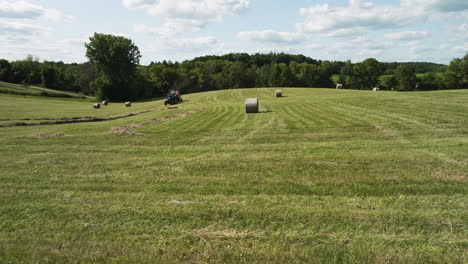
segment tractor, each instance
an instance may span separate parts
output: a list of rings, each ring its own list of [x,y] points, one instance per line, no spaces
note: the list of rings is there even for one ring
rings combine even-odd
[[[168,104],[172,105],[177,104],[183,101],[183,100],[180,94],[180,91],[171,91],[171,92],[167,94],[166,99],[164,103],[164,105],[168,105]]]

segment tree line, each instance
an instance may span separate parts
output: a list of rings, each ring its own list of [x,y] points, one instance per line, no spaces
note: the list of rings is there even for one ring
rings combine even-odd
[[[395,69],[391,69],[391,74],[385,68],[386,63],[381,63],[372,58],[367,59],[362,62],[354,64],[348,61],[341,69],[338,82],[343,84],[347,89],[372,89],[372,87],[378,87],[385,90],[414,91],[456,89],[468,89],[468,53],[462,58],[457,58],[451,61],[444,71],[434,72],[417,72],[414,63],[401,63]]]
[[[262,87],[334,87],[335,83],[342,83],[347,89],[371,89],[375,87],[402,91],[421,90],[456,89],[468,88],[468,54],[462,58],[455,59],[448,65],[418,62],[406,63],[383,63],[371,58],[358,63],[316,60],[305,56],[280,53],[257,54],[235,53],[218,56],[204,56],[181,62],[164,61],[151,63],[147,66],[139,65],[141,55],[139,49],[131,40],[124,37],[95,33],[86,44],[86,56],[90,61],[82,64],[45,61],[40,63],[38,58],[30,56],[23,60],[14,61],[0,60],[0,81],[19,83],[26,85],[40,85],[52,89],[78,92],[88,95],[95,95],[102,99],[108,98],[114,100],[130,100],[161,97],[171,90],[178,90],[185,93],[227,89]],[[339,76],[333,81],[332,75]]]

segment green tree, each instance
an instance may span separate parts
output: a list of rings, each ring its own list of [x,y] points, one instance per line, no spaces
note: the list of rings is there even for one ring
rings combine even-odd
[[[0,59],[0,81],[5,81],[7,82],[11,80],[12,78],[12,66],[9,62],[9,61],[4,59]]]
[[[56,70],[53,68],[45,68],[42,73],[43,85],[48,88],[55,89],[59,88],[58,77]]]
[[[268,81],[268,86],[271,87],[279,87],[280,85],[280,78],[281,70],[278,64],[279,63],[272,63],[271,65],[269,78]]]
[[[407,65],[400,65],[396,68],[395,73],[395,77],[398,83],[397,88],[399,90],[405,90],[407,91],[416,90],[417,78],[415,74],[414,68],[411,67]]]
[[[41,66],[37,57],[33,57],[32,55],[27,55],[26,59],[13,62],[12,65],[12,77],[13,75],[12,81],[16,83],[22,83],[26,85],[31,84],[40,84],[42,81],[42,77]]]
[[[342,72],[345,73],[348,71],[349,79],[349,84],[352,88],[357,89],[371,89],[376,86],[377,86],[379,82],[379,78],[382,73],[382,68],[380,64],[377,60],[373,58],[369,58],[360,63],[358,63],[352,66],[352,69],[346,69]],[[348,65],[344,67],[349,67]]]
[[[319,75],[317,81],[313,86],[314,87],[333,87],[334,85],[332,79],[331,80],[333,69],[331,63],[327,61],[323,61],[318,68],[319,70]]]
[[[174,88],[175,84],[179,78],[178,72],[173,68],[169,66],[162,64],[154,64],[150,66],[149,73],[149,79],[153,85],[153,89],[152,94],[154,96],[160,95],[164,95]]]
[[[443,83],[437,75],[437,74],[433,72],[423,74],[421,77],[416,78],[418,79],[418,89],[421,90],[434,90],[443,89]]]
[[[90,38],[90,42],[85,44],[87,50],[86,55],[92,64],[94,64],[98,72],[98,78],[94,83],[97,89],[97,96],[101,99],[108,98],[114,100],[126,100],[133,97],[135,94],[131,89],[136,76],[136,66],[139,62],[141,55],[139,49],[131,40],[124,37],[105,34],[96,33]]]
[[[291,69],[291,67],[290,67],[284,63],[280,63],[279,65],[280,73],[279,79],[278,86],[283,87],[292,87],[296,86],[297,80],[296,76]]]
[[[270,64],[264,64],[258,71],[258,75],[256,83],[257,88],[258,87],[269,87],[269,81],[271,72],[271,68],[272,68]]]
[[[387,75],[382,77],[379,84],[381,89],[388,90],[392,90],[397,88],[398,84],[398,82],[395,76],[393,75]]]
[[[468,54],[467,54],[462,58],[457,58],[451,61],[448,67],[448,71],[445,75],[445,80],[447,84],[447,88],[450,89],[464,89],[468,88]]]

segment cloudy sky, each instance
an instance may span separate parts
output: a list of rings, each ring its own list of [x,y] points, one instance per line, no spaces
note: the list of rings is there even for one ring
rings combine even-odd
[[[348,0],[195,0],[38,0],[10,1],[0,0],[0,58],[11,60],[22,59],[31,54],[43,60],[59,60],[67,62],[86,62],[84,44],[94,32],[122,35],[132,39],[143,53],[142,64],[164,60],[180,61],[202,55],[219,55],[232,52],[263,53],[271,51],[306,55],[318,59],[360,61],[371,56],[381,61],[425,61],[445,63],[468,52],[468,0],[376,0],[370,1]]]

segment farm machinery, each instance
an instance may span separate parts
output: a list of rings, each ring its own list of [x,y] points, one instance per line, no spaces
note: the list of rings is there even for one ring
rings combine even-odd
[[[181,96],[180,91],[171,91],[171,92],[167,94],[166,99],[164,103],[164,105],[168,105],[168,104],[172,105],[177,104],[183,101],[182,97]]]

